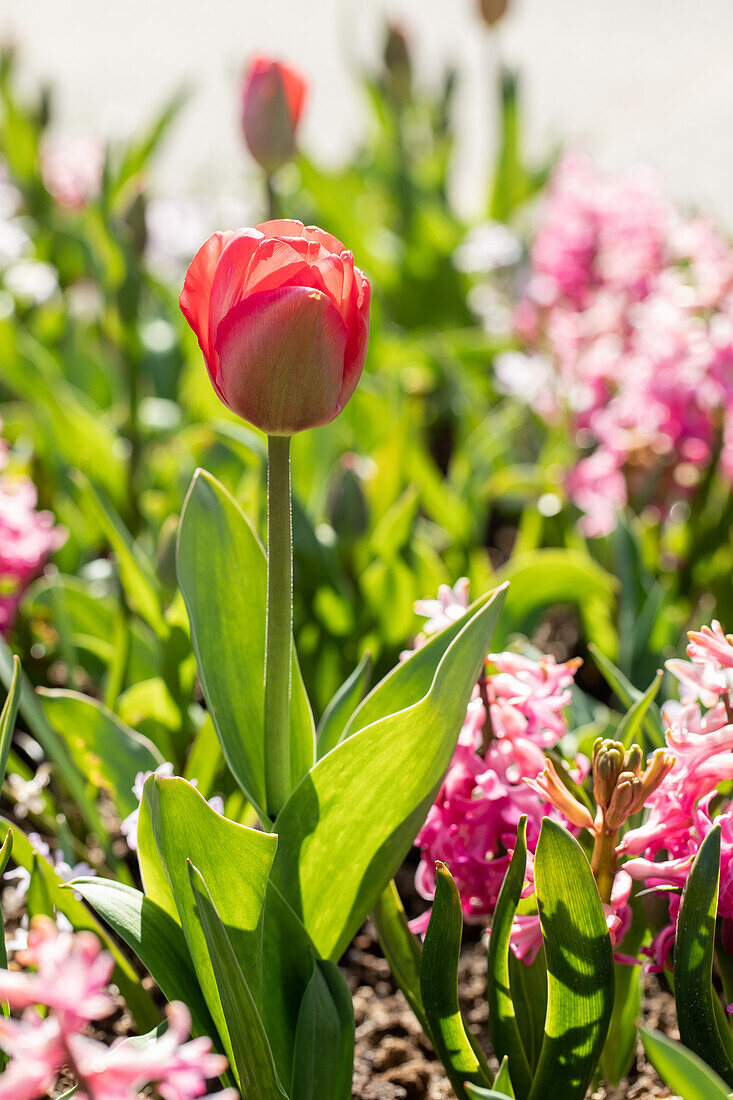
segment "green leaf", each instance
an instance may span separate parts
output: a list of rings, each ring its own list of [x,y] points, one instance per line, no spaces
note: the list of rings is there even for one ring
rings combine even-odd
[[[53,918],[54,914],[54,906],[47,881],[43,873],[39,855],[34,853],[30,879],[27,895],[26,904],[29,919],[41,916]]]
[[[337,961],[407,853],[447,770],[475,683],[483,663],[503,600],[503,592],[497,592],[466,624],[443,655],[428,692],[419,701],[354,733],[323,758],[301,782],[278,816],[275,827],[280,842],[272,873],[274,882],[300,918],[321,955]],[[424,751],[429,736],[430,752]]]
[[[547,1007],[547,972],[544,945],[530,965],[515,956],[513,951],[509,951],[509,964],[510,986],[519,1030],[529,1065],[533,1074],[538,1063],[544,1038]],[[530,912],[534,899],[534,910],[531,915],[536,915],[536,897],[520,903],[519,912]]]
[[[131,948],[154,979],[168,1001],[181,1000],[190,1007],[195,1033],[216,1038],[216,1028],[204,1000],[181,927],[172,917],[138,890],[113,880],[95,876],[73,880],[70,885],[105,921],[120,938]]]
[[[183,930],[203,994],[230,1058],[234,1054],[228,1043],[227,1028],[217,990],[217,981],[190,887],[187,860],[195,864],[210,885],[213,902],[225,922],[232,945],[256,1003],[260,1006],[262,995],[262,923],[267,881],[277,845],[277,837],[235,823],[217,814],[190,783],[180,778],[166,779],[153,775],[145,783],[142,805],[149,817],[150,835],[145,829],[138,835],[139,853],[146,893],[170,913],[170,893]],[[164,870],[169,893],[160,895],[160,867]]]
[[[543,821],[535,858],[535,885],[547,963],[548,997],[545,1037],[530,1093],[530,1100],[544,1100],[551,1096],[563,1096],[564,1100],[582,1100],[586,1093],[605,1039],[612,1010],[614,989],[613,954],[603,909],[589,864],[578,842],[561,826],[546,817]]]
[[[642,698],[642,693],[629,681],[621,670],[595,644],[589,643],[589,649],[599,670],[622,706],[628,708]],[[643,723],[651,747],[660,747],[664,745],[664,728],[660,712],[653,700],[645,711]]]
[[[8,829],[6,836],[0,849],[0,880],[4,874],[7,865],[12,854],[13,840],[13,835],[12,830]],[[4,918],[1,906],[0,907],[0,968],[7,969],[8,962],[4,930]],[[2,1068],[2,1063],[0,1060],[0,1071]],[[7,1016],[7,1010],[3,1013]],[[4,1010],[8,1007],[4,1005]]]
[[[30,731],[42,747],[46,756],[54,765],[73,798],[75,803],[87,826],[104,844],[108,839],[108,833],[93,801],[89,796],[82,777],[72,763],[65,745],[48,723],[30,682],[21,671],[16,670],[14,655],[4,641],[0,638],[0,677],[9,688],[17,674],[20,680],[20,692],[19,709]]]
[[[640,1032],[643,1045],[648,1058],[664,1082],[683,1100],[728,1100],[730,1094],[726,1083],[701,1059],[683,1045],[652,1029],[641,1027]]]
[[[509,965],[511,927],[516,913],[524,883],[526,867],[526,815],[522,815],[519,822],[515,849],[498,897],[489,938],[487,973],[487,998],[489,1013],[489,1032],[493,1048],[498,1057],[508,1057],[512,1082],[519,1100],[523,1100],[530,1092],[532,1075],[517,1021],[512,996]]]
[[[447,866],[439,861],[436,865],[436,889],[430,920],[424,941],[421,974],[421,992],[433,1044],[459,1100],[467,1100],[465,1082],[487,1086],[492,1085],[492,1076],[485,1061],[478,1058],[465,1027],[458,1000],[458,969],[463,922],[463,917],[458,890]]]
[[[520,629],[526,632],[527,626],[546,606],[559,603],[571,603],[576,605],[583,621],[586,636],[609,648],[616,637],[612,619],[617,582],[588,555],[578,550],[557,548],[532,551],[514,557],[496,573],[496,582],[510,581],[506,615],[502,624],[501,639]]]
[[[680,1036],[684,1046],[699,1056],[730,1085],[733,1081],[733,1041],[726,1021],[720,1019],[721,1009],[712,981],[720,870],[720,826],[716,825],[705,838],[696,856],[685,886],[677,922],[674,957],[675,995]]]
[[[494,1088],[500,1095],[504,1095],[510,1098],[510,1100],[515,1100],[515,1094],[513,1089],[509,1067],[509,1057],[505,1055],[501,1062],[499,1070],[494,1081]]]
[[[379,898],[371,915],[383,953],[389,964],[394,979],[406,998],[425,1033],[432,1041],[429,1024],[425,1013],[420,985],[422,949],[417,937],[411,932],[396,884],[392,880]]]
[[[411,706],[420,700],[428,691],[434,679],[437,669],[449,646],[480,609],[493,600],[501,589],[497,589],[476,600],[459,619],[442,630],[398,664],[373,688],[351,716],[342,740],[346,739],[353,733],[379,720]]]
[[[642,980],[642,967],[615,962],[615,982],[614,1003],[608,1035],[599,1062],[600,1076],[615,1088],[627,1074],[633,1062],[637,1046],[638,1031],[637,1023],[641,1016]],[[648,923],[641,899],[633,895],[630,901],[633,916],[631,925],[618,948],[626,955],[636,956],[648,932]]]
[[[367,651],[351,674],[338,690],[326,708],[319,723],[317,733],[317,754],[319,759],[338,744],[354,711],[361,701],[367,688],[372,673],[372,661],[370,655]]]
[[[77,471],[75,478],[82,506],[95,521],[104,534],[116,556],[121,584],[131,608],[145,620],[160,639],[168,638],[169,629],[164,617],[162,607],[162,592],[151,562],[142,552],[102,492],[94,486],[88,478]]]
[[[11,745],[21,698],[21,673],[20,662],[18,656],[13,656],[13,672],[5,703],[0,714],[0,786],[4,782]]]
[[[191,891],[207,948],[233,1055],[233,1063],[241,1092],[258,1100],[279,1100],[287,1095],[280,1085],[271,1050],[258,1010],[230,939],[202,875],[189,860],[188,871]]]
[[[152,742],[123,723],[110,711],[96,700],[76,692],[59,689],[40,689],[38,693],[48,722],[64,740],[80,771],[98,788],[107,790],[112,796],[119,815],[125,817],[138,807],[138,801],[132,791],[138,773],[155,770],[164,760]]]
[[[229,767],[263,820],[266,816],[264,756],[264,678],[266,599],[266,559],[264,549],[242,510],[219,482],[203,470],[197,470],[187,495],[180,524],[177,559],[179,581],[191,624],[191,634],[203,691]],[[309,770],[315,758],[315,736],[311,712],[296,657],[293,650],[291,701],[291,779],[293,788]]]
[[[291,1100],[349,1100],[352,1095],[355,1031],[354,1011],[350,992],[337,966],[333,962],[315,959],[312,975],[301,1004],[295,1041],[292,1084],[290,1092]]]
[[[624,747],[628,748],[636,741],[640,740],[640,734],[651,706],[654,701],[663,678],[664,672],[660,670],[644,693],[639,696],[624,716],[621,721],[616,732],[615,739],[623,743]]]
[[[34,857],[37,857],[37,867],[44,879],[56,910],[67,918],[75,930],[90,930],[98,936],[106,950],[112,954],[115,960],[113,979],[123,995],[139,1029],[146,1030],[159,1023],[159,1014],[137,975],[113,939],[79,899],[70,890],[62,889],[65,885],[49,862],[35,850],[28,838],[5,818],[0,817],[0,837],[5,838],[12,830],[13,838],[13,862],[31,873],[34,869]]]

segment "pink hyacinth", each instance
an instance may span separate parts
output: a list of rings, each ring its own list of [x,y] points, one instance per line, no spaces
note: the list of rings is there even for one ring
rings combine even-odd
[[[0,474],[0,635],[7,634],[14,622],[19,600],[31,580],[39,574],[48,556],[63,544],[66,534],[62,528],[56,527],[51,513],[37,510],[37,491],[29,479],[4,472]],[[0,440],[0,472],[6,464],[6,453]]]
[[[89,1023],[108,1017],[116,1006],[107,989],[114,965],[113,957],[102,951],[97,937],[90,932],[61,932],[49,918],[34,920],[28,938],[28,949],[18,958],[34,970],[0,970],[0,999],[21,1015],[19,1019],[0,1017],[0,1045],[11,1058],[0,1079],[0,1100],[35,1100],[52,1092],[62,1069],[72,1067],[77,1079],[79,1100],[136,1100],[147,1085],[154,1084],[163,1100],[189,1100],[204,1096],[207,1081],[223,1073],[228,1063],[222,1055],[211,1053],[211,1040],[199,1038],[186,1042],[190,1029],[190,1015],[185,1005],[173,1003],[167,1007],[168,1026],[163,1034],[142,1045],[119,1039],[109,1047],[83,1032]],[[236,1100],[234,1089],[217,1093],[215,1100]]]
[[[533,860],[543,817],[549,814],[564,822],[560,814],[523,782],[543,769],[544,750],[557,744],[568,728],[562,712],[570,700],[569,691],[579,660],[558,664],[550,655],[535,660],[510,652],[488,655],[485,673],[474,691],[448,772],[416,841],[422,855],[416,875],[416,887],[421,896],[431,901],[435,891],[435,861],[446,862],[457,884],[465,919],[475,922],[489,922],[514,849],[519,818],[526,814],[528,859],[524,896],[533,893]],[[422,601],[415,609],[429,619],[421,639],[455,620],[467,605],[467,582],[463,579],[453,589],[443,585],[438,601]],[[512,947],[518,956],[530,962],[542,944],[538,917],[518,916],[512,934]],[[430,916],[428,911],[412,923],[413,931],[424,932]]]
[[[719,805],[719,785],[733,779],[733,714],[730,695],[733,645],[716,620],[712,625],[689,633],[688,653],[691,661],[671,660],[666,666],[680,681],[681,702],[670,701],[663,706],[663,716],[668,725],[666,737],[668,748],[676,757],[675,765],[648,801],[649,813],[644,823],[624,836],[618,850],[625,859],[624,869],[633,879],[645,882],[648,888],[673,888],[676,892],[669,894],[669,923],[664,926],[648,950],[654,970],[669,964],[681,892],[701,843],[715,824],[721,825],[721,871],[718,910],[725,930],[733,920],[733,800]],[[715,802],[717,814],[710,810]]]
[[[49,135],[43,141],[40,160],[44,185],[59,205],[71,210],[81,210],[100,192],[104,161],[104,152],[101,145],[89,137],[82,136],[74,137]]]
[[[541,415],[564,423],[582,447],[591,450],[567,473],[566,492],[584,514],[580,529],[590,537],[605,535],[615,526],[616,514],[630,499],[638,509],[651,502],[664,513],[674,501],[690,496],[711,460],[718,435],[723,434],[721,471],[733,481],[733,251],[720,233],[703,218],[686,218],[663,197],[651,176],[637,171],[615,179],[602,176],[585,157],[565,156],[553,174],[544,218],[531,251],[531,275],[516,314],[516,327],[534,361],[541,357],[550,371],[548,381],[533,395],[532,404]]]

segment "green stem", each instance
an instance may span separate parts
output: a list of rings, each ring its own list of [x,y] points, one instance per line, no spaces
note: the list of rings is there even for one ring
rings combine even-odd
[[[603,830],[596,836],[592,856],[591,865],[597,884],[601,900],[605,904],[610,904],[617,863],[616,848],[618,831],[608,832]]]
[[[276,220],[281,217],[280,206],[277,193],[274,186],[271,174],[266,174],[265,179],[265,183],[268,220]]]
[[[275,818],[291,791],[290,745],[290,716],[292,613],[292,520],[290,478],[290,436],[269,436],[268,441],[268,546],[264,732],[265,736],[265,776],[268,813]]]

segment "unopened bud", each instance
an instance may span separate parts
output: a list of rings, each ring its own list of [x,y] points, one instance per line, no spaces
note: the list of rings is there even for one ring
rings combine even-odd
[[[357,455],[348,452],[340,459],[340,468],[330,494],[330,519],[331,525],[339,538],[351,541],[358,539],[367,531],[369,524],[369,514],[363,489],[361,468],[363,464]]]
[[[509,4],[509,0],[479,0],[479,11],[482,18],[486,24],[492,27],[502,19],[508,8]]]
[[[404,106],[410,99],[412,84],[412,67],[408,39],[403,29],[392,23],[388,23],[383,55],[385,89],[392,100],[400,106]]]
[[[623,770],[625,753],[623,745],[619,742],[608,739],[599,739],[594,743],[592,766],[595,799],[599,807],[603,810],[609,805],[619,776]]]

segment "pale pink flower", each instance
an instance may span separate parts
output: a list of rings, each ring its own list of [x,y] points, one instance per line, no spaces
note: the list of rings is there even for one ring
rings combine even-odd
[[[41,169],[44,185],[59,205],[74,210],[81,209],[100,192],[104,157],[103,150],[99,143],[88,137],[75,137],[48,135],[43,142],[41,150]]]

